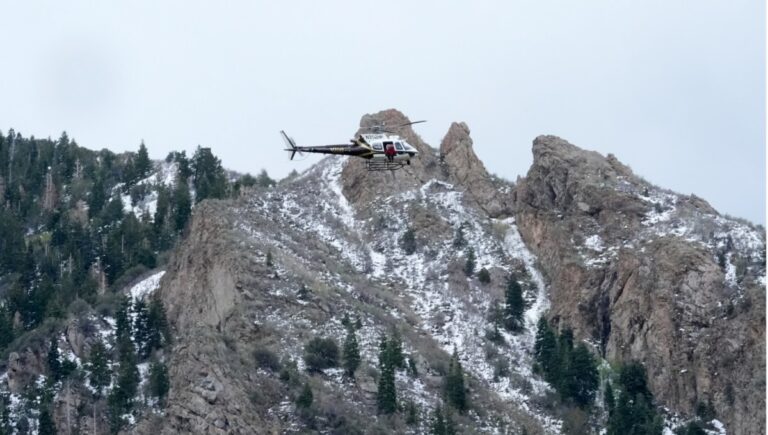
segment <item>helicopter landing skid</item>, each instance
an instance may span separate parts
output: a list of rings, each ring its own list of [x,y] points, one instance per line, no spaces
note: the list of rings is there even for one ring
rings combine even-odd
[[[402,168],[408,163],[402,162],[393,162],[385,161],[383,162],[379,161],[375,162],[370,161],[366,162],[367,171],[394,171]]]

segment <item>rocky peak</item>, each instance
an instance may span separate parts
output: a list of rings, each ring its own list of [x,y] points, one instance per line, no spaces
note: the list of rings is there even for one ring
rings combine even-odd
[[[635,360],[644,363],[654,395],[665,406],[691,415],[700,403],[712,403],[731,433],[762,433],[764,429],[764,395],[756,394],[765,384],[765,232],[747,223],[722,217],[704,200],[658,188],[634,175],[630,169],[615,158],[579,148],[555,136],[539,136],[533,143],[534,162],[525,178],[518,183],[515,218],[526,244],[536,253],[550,285],[551,308],[547,316],[553,321],[574,328],[577,337],[596,344],[607,359],[619,363]]]
[[[396,128],[397,133],[418,150],[419,154],[417,158],[411,160],[411,164],[392,174],[388,171],[376,172],[368,172],[365,163],[362,159],[350,158],[345,162],[342,174],[343,193],[352,204],[367,204],[379,197],[387,196],[404,189],[419,187],[431,179],[440,177],[437,152],[420,138],[410,126]],[[411,122],[405,115],[395,109],[388,109],[372,114],[367,114],[362,117],[356,136],[368,128],[377,125],[383,125],[389,128]]]
[[[473,142],[470,136],[470,130],[465,122],[453,122],[440,145],[440,157],[449,181],[464,189],[476,201],[477,205],[494,218],[511,212],[511,199],[504,195],[499,195],[498,187],[491,178],[482,162],[477,156],[472,148]]]
[[[410,165],[392,174],[386,172],[372,173],[367,171],[364,160],[350,158],[344,165],[342,176],[343,192],[352,204],[367,204],[379,197],[384,197],[405,189],[420,187],[431,180],[445,181],[454,184],[456,188],[468,194],[466,199],[471,200],[491,217],[509,216],[512,211],[511,189],[498,180],[493,180],[472,148],[472,140],[469,135],[470,131],[466,123],[453,122],[441,143],[439,152],[423,141],[411,126],[399,127],[396,132],[419,151],[419,156],[411,161]],[[375,125],[396,126],[411,122],[409,118],[396,109],[389,109],[372,114],[367,114],[362,117],[357,135]]]

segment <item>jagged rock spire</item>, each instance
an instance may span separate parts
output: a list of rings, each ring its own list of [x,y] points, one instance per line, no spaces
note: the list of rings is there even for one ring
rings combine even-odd
[[[501,215],[511,213],[511,199],[499,194],[498,189],[494,184],[484,165],[473,150],[473,142],[470,136],[470,130],[465,122],[453,122],[440,145],[440,159],[449,180],[459,188],[463,188],[478,205],[492,217],[497,217]]]

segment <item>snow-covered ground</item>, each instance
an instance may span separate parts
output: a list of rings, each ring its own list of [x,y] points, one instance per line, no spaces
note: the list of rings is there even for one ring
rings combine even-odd
[[[136,284],[129,290],[129,295],[134,302],[138,299],[144,300],[147,296],[152,294],[157,289],[160,287],[160,281],[166,272],[162,270],[151,275]]]
[[[178,163],[161,161],[163,162],[156,163],[152,173],[147,177],[135,183],[136,186],[145,186],[148,192],[133,205],[130,193],[119,193],[125,188],[123,183],[117,184],[112,190],[114,194],[118,195],[121,200],[123,207],[123,211],[127,214],[131,213],[140,219],[145,213],[153,220],[157,208],[158,192],[158,188],[162,186],[167,188],[172,189],[174,185],[178,171]]]
[[[300,181],[301,189],[281,189],[253,198],[237,226],[254,241],[245,241],[246,247],[252,243],[290,249],[294,242],[291,235],[264,233],[265,229],[247,223],[254,219],[267,219],[310,239],[317,238],[332,248],[337,260],[341,260],[380,288],[398,288],[391,296],[400,299],[400,305],[419,317],[417,329],[428,335],[449,354],[456,348],[466,373],[497,393],[497,397],[536,419],[550,433],[559,433],[562,423],[536,407],[534,397],[549,391],[549,386],[532,373],[532,353],[537,321],[549,305],[546,288],[540,273],[535,268],[535,259],[522,242],[514,220],[492,221],[464,203],[463,194],[448,183],[432,180],[415,189],[407,189],[369,205],[369,219],[360,219],[343,194],[340,179],[343,163],[342,159],[326,159],[304,174]],[[467,280],[468,293],[462,294],[448,284],[452,278],[447,265],[465,261],[466,250],[453,247],[454,235],[461,230],[467,247],[473,248],[476,259],[476,270],[483,268],[511,272],[514,265],[523,265],[526,295],[525,331],[517,335],[501,331],[507,344],[498,347],[499,358],[509,361],[509,375],[497,376],[494,366],[485,355],[485,331],[494,327],[488,319],[488,308],[496,299],[474,278]],[[294,329],[317,336],[331,337],[342,344],[346,333],[339,319],[319,327],[301,316],[279,308],[254,314],[254,322],[283,329],[290,338]],[[407,256],[399,242],[408,229],[408,209],[419,206],[437,216],[450,231],[444,240],[430,240],[429,245],[420,243],[415,253]],[[427,390],[420,380],[399,372],[396,381],[401,397],[414,402],[426,413],[434,407],[439,398]],[[357,332],[362,358],[372,363],[378,359],[380,337],[388,332],[370,319],[362,318],[363,328]],[[318,276],[327,286],[357,296],[364,296],[338,274],[329,270]],[[280,344],[302,368],[302,344],[287,337]],[[278,282],[267,292],[274,297],[290,297],[296,303],[307,303],[294,297],[298,289],[285,287]],[[387,314],[402,319],[408,314],[396,305],[387,306]],[[323,377],[327,383],[342,382],[329,372]],[[255,257],[264,258],[266,247],[254,251]],[[306,263],[298,251],[290,260]],[[371,231],[381,222],[387,222],[387,229]],[[281,415],[286,411],[283,406],[270,410]],[[499,428],[487,427],[488,432],[504,432]],[[416,351],[405,344],[405,354]],[[310,188],[306,183],[309,176],[314,177]]]

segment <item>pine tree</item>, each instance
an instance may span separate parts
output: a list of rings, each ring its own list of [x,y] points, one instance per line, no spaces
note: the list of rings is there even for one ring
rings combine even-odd
[[[431,435],[446,435],[446,426],[445,421],[442,410],[440,405],[438,405],[435,410],[432,422],[431,429]]]
[[[391,336],[389,340],[389,345],[390,359],[392,364],[394,368],[399,369],[405,368],[405,360],[402,348],[402,340],[399,331],[396,329],[394,329]]]
[[[546,318],[542,316],[538,323],[538,328],[535,340],[534,352],[536,360],[542,371],[545,379],[555,385],[560,378],[559,373],[559,365],[557,343],[557,338],[547,322]]]
[[[455,233],[454,239],[452,243],[454,248],[460,249],[466,246],[466,240],[464,234],[464,228],[465,224],[461,224],[457,229]]]
[[[612,386],[610,381],[607,381],[606,383],[604,395],[604,401],[607,412],[608,410],[609,418],[613,414],[615,406],[615,399]]]
[[[568,389],[570,388],[570,381],[569,376],[574,337],[572,329],[565,325],[557,338],[557,344],[556,371],[558,376],[553,382],[555,387],[564,399],[569,397]]]
[[[53,338],[50,343],[49,350],[47,354],[47,362],[50,375],[51,379],[55,382],[61,380],[62,376],[61,364],[60,359],[60,354],[58,348],[58,344],[56,338]]]
[[[48,406],[43,406],[40,412],[38,420],[38,435],[54,435],[57,433],[55,425]]]
[[[444,417],[445,415],[445,435],[456,435],[456,429],[455,425],[450,408],[445,408]]]
[[[296,402],[297,407],[307,409],[312,405],[313,399],[313,394],[311,389],[308,383],[305,383],[299,396],[297,397]]]
[[[645,369],[639,362],[632,362],[622,366],[619,375],[619,381],[625,391],[631,398],[638,394],[645,396],[646,398],[650,398],[652,395],[649,390],[647,384]]]
[[[412,401],[408,401],[405,406],[405,423],[410,426],[415,426],[418,422],[418,410],[416,404]]]
[[[417,245],[415,236],[415,232],[412,228],[408,228],[404,233],[400,240],[400,245],[406,255],[412,255],[416,251]]]
[[[266,188],[274,186],[277,182],[271,178],[270,178],[266,170],[262,169],[258,176],[255,180],[254,179],[255,183],[261,187]],[[247,187],[247,182],[250,180],[244,180],[247,181],[242,184]]]
[[[380,342],[379,363],[379,368],[380,372],[378,381],[377,400],[378,409],[380,413],[388,414],[396,411],[397,407],[397,397],[395,383],[395,371],[397,363],[397,359],[395,353],[394,340],[383,337]]]
[[[147,336],[147,348],[150,353],[155,350],[165,347],[171,340],[170,330],[165,309],[159,297],[155,294],[151,298],[148,311],[147,326],[148,333]]]
[[[347,328],[347,334],[343,348],[343,366],[348,377],[354,378],[354,374],[361,361],[358,344],[355,332],[352,328]]]
[[[609,416],[607,431],[607,435],[621,435],[625,434],[634,435],[661,435],[663,426],[663,421],[657,413],[652,403],[654,399],[647,387],[644,368],[638,363],[630,363],[620,368],[619,379],[620,387],[616,404],[613,413]]]
[[[145,302],[141,298],[137,298],[134,304],[133,310],[135,315],[133,327],[135,343],[138,349],[138,354],[139,360],[143,360],[149,357],[151,350],[149,339],[150,334],[149,313]]]
[[[92,218],[96,216],[100,213],[106,202],[106,190],[103,181],[101,177],[97,177],[91,189],[90,195],[88,201],[88,209],[89,217]]]
[[[522,330],[524,326],[524,318],[525,304],[522,293],[522,289],[514,276],[510,276],[505,293],[504,322],[505,329],[517,332]]]
[[[109,385],[111,376],[111,370],[110,368],[106,349],[101,340],[97,340],[91,348],[88,365],[90,385],[96,390],[96,395],[100,396],[103,388]]]
[[[218,158],[214,156],[209,148],[203,148],[198,146],[191,163],[193,174],[193,183],[196,193],[195,202],[198,203],[207,198],[223,198],[226,196],[227,182],[225,173]]]
[[[146,178],[149,174],[152,168],[152,163],[149,158],[147,149],[143,141],[142,141],[134,163],[135,178],[137,181]]]
[[[0,351],[4,350],[13,340],[14,338],[13,321],[10,313],[8,310],[7,306],[2,306],[0,309]]]
[[[467,408],[466,393],[465,389],[463,371],[458,355],[457,351],[454,347],[454,351],[449,364],[449,368],[445,380],[444,387],[448,403],[461,412],[465,411]]]
[[[381,413],[388,414],[394,413],[397,409],[397,403],[395,382],[395,368],[389,363],[384,363],[380,368],[380,374],[378,383],[377,400],[378,411]]]
[[[121,198],[117,196],[108,202],[106,207],[103,209],[101,215],[103,225],[108,225],[119,222],[123,217],[123,204]]]
[[[476,263],[475,253],[473,247],[468,247],[465,252],[466,260],[464,268],[464,272],[466,276],[471,277],[474,273]]]
[[[491,277],[489,272],[484,266],[478,273],[478,279],[481,283],[485,284],[489,284],[491,281]]]
[[[119,388],[114,388],[110,394],[107,401],[108,405],[108,414],[110,430],[111,434],[117,434],[125,423],[122,416],[127,409],[122,395]]]
[[[170,385],[169,380],[168,370],[165,364],[161,362],[154,362],[150,365],[149,380],[149,391],[151,396],[156,397],[161,405],[164,404],[165,398],[169,390]]]
[[[11,425],[11,407],[10,394],[7,392],[0,392],[0,433],[7,434],[13,434],[13,428]],[[0,141],[2,140],[0,137]]]
[[[120,359],[120,365],[118,369],[116,390],[119,398],[125,410],[131,410],[133,399],[137,392],[140,379],[137,366],[136,355],[132,346],[126,346],[121,350]]]
[[[561,390],[561,394],[566,398],[572,399],[578,407],[587,408],[592,402],[599,384],[599,376],[594,358],[584,344],[580,344],[570,353],[570,357],[563,374],[563,378]]]
[[[191,199],[187,183],[179,176],[177,178],[173,193],[172,200],[173,206],[172,211],[174,228],[176,231],[180,231],[184,229],[191,214]]]
[[[126,336],[130,336],[132,333],[132,325],[130,319],[130,315],[131,303],[130,299],[126,294],[119,297],[119,304],[118,309],[115,314],[116,328],[115,333],[117,337]]]

